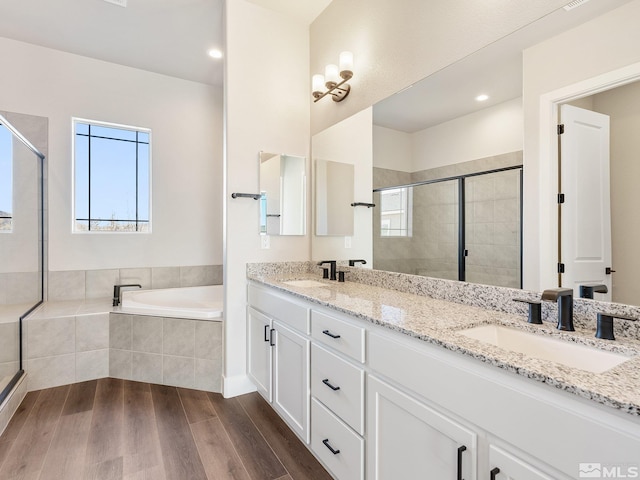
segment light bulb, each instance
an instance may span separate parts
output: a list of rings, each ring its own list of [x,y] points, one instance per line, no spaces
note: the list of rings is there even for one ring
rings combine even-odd
[[[325,82],[324,75],[320,74],[315,74],[312,78],[312,95],[317,98],[317,97],[321,95],[325,87]]]
[[[353,75],[353,52],[345,51],[340,53],[339,59],[340,69],[340,76],[344,79],[350,79]]]
[[[340,80],[338,69],[338,66],[334,64],[330,64],[325,67],[325,84],[327,88],[331,88],[335,87]]]

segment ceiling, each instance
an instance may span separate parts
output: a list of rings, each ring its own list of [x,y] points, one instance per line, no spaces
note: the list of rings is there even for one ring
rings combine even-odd
[[[408,133],[412,133],[522,96],[522,50],[626,3],[630,0],[592,0],[570,11],[560,9],[454,64],[428,77],[400,92],[376,104],[373,112],[374,124]],[[481,103],[474,100],[480,94],[490,95],[489,100]]]
[[[1,0],[0,5],[0,36],[110,62],[207,84],[222,86],[222,62],[207,56],[208,50],[214,48],[223,49],[223,0],[126,0],[126,8],[100,0]],[[332,0],[250,0],[255,4],[288,14],[309,24]]]

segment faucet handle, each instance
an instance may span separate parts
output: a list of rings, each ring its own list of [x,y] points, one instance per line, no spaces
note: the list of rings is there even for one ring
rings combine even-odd
[[[542,324],[541,313],[541,300],[532,300],[516,298],[512,301],[526,303],[529,305],[528,319],[528,323],[535,324]]]
[[[613,318],[631,321],[637,321],[636,318],[624,315],[619,315],[606,313],[602,312],[597,312],[596,330],[595,337],[600,339],[615,340],[613,327],[614,325]]]

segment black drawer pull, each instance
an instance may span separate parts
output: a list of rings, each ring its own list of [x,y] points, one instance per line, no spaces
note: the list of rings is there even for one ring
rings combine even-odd
[[[332,385],[329,381],[329,379],[326,379],[322,380],[322,384],[323,383],[334,391],[337,391],[341,389],[339,388],[341,387]]]
[[[457,480],[464,480],[462,476],[462,453],[467,450],[466,446],[463,445],[457,448]]]
[[[490,471],[490,480],[496,480],[496,477],[499,472],[500,474],[500,469],[496,467]]]
[[[269,342],[270,341],[269,334],[269,330],[270,326],[269,325],[265,325],[264,328],[264,340],[265,342]]]
[[[323,332],[322,333],[328,336],[329,336],[334,339],[337,339],[341,337],[342,336],[331,333],[329,330],[323,330]]]
[[[274,337],[274,335],[275,329],[271,328],[273,329],[270,329],[270,336],[269,338],[270,346],[275,346]]]
[[[331,451],[332,454],[336,455],[340,453],[340,452],[339,448],[338,450],[332,448],[329,443],[329,439],[325,439],[321,442]]]

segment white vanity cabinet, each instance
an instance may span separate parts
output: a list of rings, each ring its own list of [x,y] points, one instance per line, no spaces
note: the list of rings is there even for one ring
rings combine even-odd
[[[488,476],[489,480],[555,480],[557,479],[542,472],[537,468],[523,460],[503,449],[494,445],[489,445],[489,467]]]
[[[369,374],[368,381],[368,434],[367,441],[368,469],[368,480],[390,480],[416,478],[459,479],[476,480],[477,437],[476,433],[376,377]]]
[[[257,388],[302,439],[309,439],[311,450],[337,480],[437,479],[492,480],[569,480],[579,477],[580,464],[584,462],[625,467],[640,462],[640,418],[616,410],[428,342],[345,314],[270,288],[251,284],[249,288],[248,328],[249,340],[248,368]]]
[[[256,385],[258,391],[274,408],[293,430],[305,443],[309,443],[309,408],[310,404],[309,379],[310,359],[309,312],[308,308],[281,295],[253,285],[249,285],[247,317],[248,326],[248,374]]]
[[[313,339],[311,355],[311,390],[312,398],[311,415],[311,449],[337,480],[364,480],[365,441],[363,436],[365,432],[365,372],[363,364],[365,357],[365,330],[363,326],[354,324],[317,310],[313,309],[311,313],[311,330]]]

